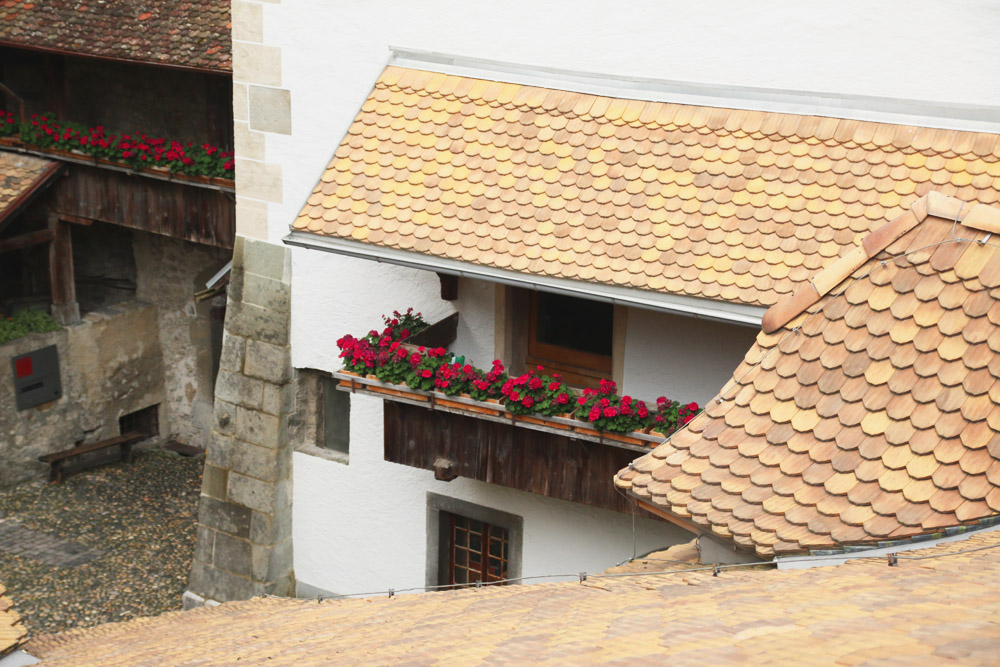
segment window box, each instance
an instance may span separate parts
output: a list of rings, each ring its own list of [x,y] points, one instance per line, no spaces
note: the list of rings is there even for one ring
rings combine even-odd
[[[478,401],[466,396],[451,396],[438,392],[428,392],[410,389],[404,385],[394,385],[382,382],[372,377],[364,377],[348,371],[338,371],[334,374],[340,390],[365,394],[388,400],[397,400],[435,410],[440,410],[473,417],[509,423],[519,427],[536,429],[562,435],[570,433],[575,438],[623,447],[644,452],[663,442],[664,437],[640,432],[633,432],[626,434],[597,431],[589,423],[566,416],[516,415],[506,411],[500,403]]]

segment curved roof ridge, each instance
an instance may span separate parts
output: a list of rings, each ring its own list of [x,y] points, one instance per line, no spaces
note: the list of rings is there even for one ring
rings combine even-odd
[[[859,244],[828,266],[819,271],[812,280],[799,288],[789,297],[773,305],[762,318],[762,329],[769,334],[775,333],[810,307],[857,270],[861,266],[930,216],[952,220],[969,228],[1000,234],[1000,209],[983,204],[962,201],[936,191],[932,191],[910,203],[909,210],[862,238]]]

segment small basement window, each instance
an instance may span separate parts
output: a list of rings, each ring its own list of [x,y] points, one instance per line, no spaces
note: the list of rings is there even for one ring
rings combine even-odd
[[[429,586],[461,587],[478,582],[504,582],[521,577],[521,554],[523,538],[523,521],[521,517],[446,496],[428,492],[427,538],[427,582]]]
[[[153,437],[159,435],[159,427],[158,418],[159,404],[155,404],[134,412],[124,415],[119,418],[119,433],[123,435],[129,433],[140,433],[146,438]]]
[[[322,426],[322,438],[319,445],[324,448],[344,454],[349,454],[350,426],[350,393],[337,390],[337,380],[326,378],[323,383]]]
[[[507,528],[455,514],[444,512],[441,520],[447,522],[448,536],[446,557],[448,570],[448,585],[459,586],[476,582],[495,582],[509,579],[508,563],[510,559],[509,552],[510,546]]]

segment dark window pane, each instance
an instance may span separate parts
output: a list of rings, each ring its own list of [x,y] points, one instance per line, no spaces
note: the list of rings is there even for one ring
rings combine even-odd
[[[324,432],[322,446],[345,454],[349,453],[350,417],[350,393],[336,390],[336,380],[327,380],[323,389],[323,424]]]
[[[458,566],[465,566],[467,563],[467,551],[463,549],[456,549],[455,554],[455,564]]]
[[[492,557],[498,558],[502,557],[502,552],[503,542],[499,540],[491,539],[490,544],[489,552]],[[491,530],[495,531],[496,527]]]
[[[473,532],[470,536],[470,548],[472,551],[481,552],[482,550],[482,539],[480,535]]]
[[[478,533],[482,533],[482,522],[475,520],[469,520],[469,525],[472,532]]]
[[[613,319],[613,304],[598,302],[555,294],[538,292],[537,331],[536,337],[539,342],[606,356],[612,355]]]
[[[456,529],[455,534],[455,541],[456,545],[463,547],[467,547],[467,532],[460,529]]]

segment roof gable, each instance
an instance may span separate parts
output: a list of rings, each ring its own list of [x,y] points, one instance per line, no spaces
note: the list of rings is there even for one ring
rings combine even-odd
[[[1000,511],[1000,248],[992,234],[999,212],[933,193],[915,202],[909,211],[869,236],[787,301],[779,303],[764,316],[765,330],[715,400],[685,429],[617,475],[615,483],[670,514],[766,556],[910,538],[996,517]]]
[[[996,202],[1000,191],[1000,149],[996,135],[820,117],[705,107],[607,97],[463,77],[392,66],[385,69],[295,222],[292,229],[359,243],[520,272],[758,306],[769,306],[790,293],[873,229],[902,213],[915,200],[932,189],[987,203]]]

